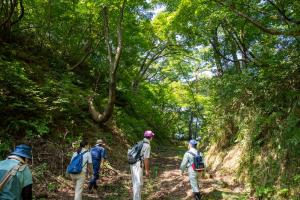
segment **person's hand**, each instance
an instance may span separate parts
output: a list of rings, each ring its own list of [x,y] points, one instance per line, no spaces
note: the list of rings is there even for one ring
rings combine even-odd
[[[150,173],[147,169],[145,173],[145,174],[148,179],[150,177]]]

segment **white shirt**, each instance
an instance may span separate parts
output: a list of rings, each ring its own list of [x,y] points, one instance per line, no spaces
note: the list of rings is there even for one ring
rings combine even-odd
[[[145,138],[144,138],[143,142],[144,140],[144,142],[141,152],[142,159],[146,159],[150,158],[151,147],[150,144],[150,140],[149,140]]]
[[[84,151],[89,151],[87,152],[83,155],[83,165],[82,172],[83,172],[85,173],[87,169],[87,165],[88,163],[90,164],[92,163],[92,159],[90,151],[87,150],[89,149],[82,148],[81,153],[86,152]],[[77,157],[77,152],[74,152],[73,157],[72,155],[72,160],[76,155]]]

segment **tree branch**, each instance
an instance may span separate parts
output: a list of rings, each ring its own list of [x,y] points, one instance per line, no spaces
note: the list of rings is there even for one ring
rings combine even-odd
[[[258,28],[262,31],[269,34],[273,35],[277,35],[294,36],[300,36],[300,31],[298,27],[297,30],[283,31],[277,29],[265,27],[265,25],[264,25],[258,21],[250,17],[244,13],[237,10],[234,5],[229,5],[231,6],[226,5],[223,1],[216,0],[212,0],[215,2],[225,7],[226,7],[233,12],[239,16],[244,18],[252,24]]]
[[[103,121],[101,120],[102,114],[99,112],[98,112],[94,105],[93,101],[93,97],[90,97],[88,98],[89,110],[92,115],[92,117],[95,121],[99,122],[97,121]]]
[[[275,8],[279,13],[286,21],[294,23],[299,25],[300,24],[300,20],[295,20],[289,17],[285,14],[285,11],[278,6],[272,1],[271,0],[267,0],[267,2],[269,2],[274,8],[275,6]]]
[[[220,52],[220,51],[216,45],[212,40],[209,40],[209,41],[216,53],[220,56],[225,60],[232,62],[236,63],[234,62],[239,62],[244,61],[242,62],[246,62],[249,60],[243,59],[233,60],[229,58],[228,58]]]
[[[104,7],[102,11],[103,13],[103,18],[104,32],[105,42],[107,47],[107,51],[108,55],[107,55],[110,66],[114,65],[113,64],[112,55],[112,50],[110,42],[109,34],[109,30],[108,13],[108,8],[106,7]]]
[[[25,11],[24,13],[25,8],[24,10],[23,0],[20,0],[20,4],[19,2],[21,10],[20,13],[19,17],[18,17],[16,21],[15,19],[15,21],[10,24],[13,25],[17,23],[24,17],[24,15]]]
[[[86,45],[85,49],[87,49],[86,53],[83,56],[76,64],[71,67],[68,67],[68,70],[73,70],[79,66],[84,62],[85,62],[85,61],[99,45],[100,44],[100,40],[99,40],[95,47],[96,48],[93,48],[91,42],[90,42]]]
[[[114,73],[116,73],[117,68],[118,68],[121,55],[122,49],[122,44],[123,40],[122,35],[122,24],[124,16],[124,12],[126,1],[127,0],[124,0],[121,7],[118,21],[117,30],[118,45],[116,51],[114,62],[113,74]]]
[[[151,48],[151,49],[147,51],[147,53],[144,58],[141,65],[140,64],[140,68],[134,79],[132,83],[132,89],[135,91],[137,91],[139,83],[143,78],[146,73],[153,62],[158,59],[159,55],[167,48],[167,44],[165,44],[161,46],[155,46]],[[155,49],[158,49],[157,52],[153,53]]]

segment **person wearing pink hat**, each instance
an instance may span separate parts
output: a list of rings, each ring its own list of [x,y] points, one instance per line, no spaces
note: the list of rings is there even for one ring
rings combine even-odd
[[[136,163],[132,164],[130,164],[130,168],[131,172],[133,187],[133,200],[141,200],[141,192],[143,184],[143,168],[145,168],[145,173],[146,177],[150,177],[150,164],[149,166],[150,153],[151,149],[150,142],[154,136],[154,133],[150,130],[146,130],[144,133],[144,138],[142,142],[141,140],[142,147],[139,154],[139,158]]]

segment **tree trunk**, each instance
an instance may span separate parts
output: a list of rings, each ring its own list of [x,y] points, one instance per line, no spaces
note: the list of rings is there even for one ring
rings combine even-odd
[[[218,76],[222,76],[223,75],[223,71],[222,60],[221,56],[218,54],[217,49],[219,49],[220,43],[219,45],[218,34],[218,27],[214,30],[212,40],[211,39],[211,44],[214,48],[213,47],[214,51],[214,56],[215,62],[217,69],[217,74]]]
[[[189,137],[189,140],[191,140],[193,135],[193,112],[190,113],[189,126],[189,135],[188,133]]]
[[[0,18],[0,37],[5,41],[6,41],[10,40],[11,32],[12,20],[14,13],[15,15],[15,10],[18,4],[18,1],[9,0],[11,1],[7,1],[1,5],[2,7],[1,9],[5,10],[5,12],[1,13]]]
[[[110,67],[110,72],[109,79],[110,77],[109,86],[109,91],[108,102],[103,113],[98,112],[93,103],[93,98],[91,97],[88,99],[89,109],[93,119],[97,122],[101,123],[105,123],[106,122],[112,117],[115,103],[116,101],[116,79],[117,69],[119,65],[122,49],[122,24],[126,0],[124,0],[121,9],[120,7],[120,11],[117,29],[117,37],[118,43],[116,49],[115,56],[113,57],[112,47],[111,46],[111,42],[110,44],[111,39],[109,36],[109,24],[108,19],[109,21],[108,12],[108,8],[106,7],[103,8],[103,16],[105,35],[105,40],[107,48],[108,59]]]

